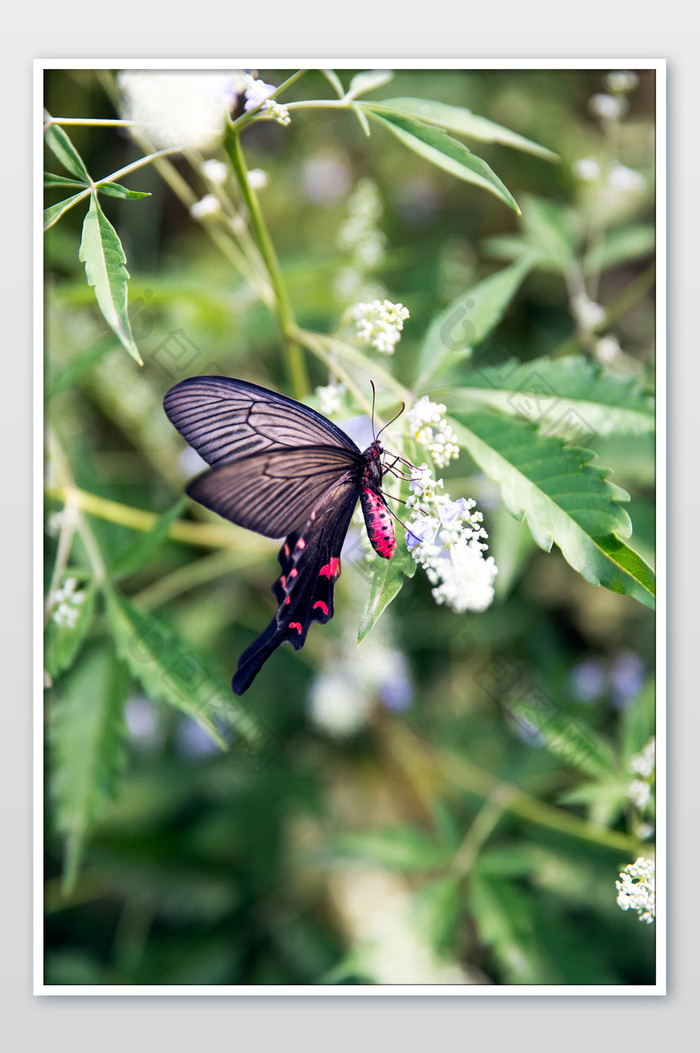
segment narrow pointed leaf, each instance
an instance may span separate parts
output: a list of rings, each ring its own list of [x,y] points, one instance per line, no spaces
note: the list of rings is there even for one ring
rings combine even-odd
[[[86,192],[83,191],[79,193],[61,201],[45,209],[43,213],[44,221],[44,232],[56,223],[61,216],[80,200],[86,198]]]
[[[369,592],[358,630],[358,642],[362,641],[369,633],[385,609],[397,596],[406,577],[413,577],[417,565],[408,552],[397,548],[392,560],[376,559],[371,563]]]
[[[498,197],[517,213],[521,210],[512,195],[498,177],[482,159],[469,151],[467,147],[435,125],[426,124],[406,115],[379,104],[359,103],[369,116],[391,132],[405,145],[431,163],[457,177],[487,190]]]
[[[110,576],[114,579],[132,574],[150,561],[167,538],[171,526],[181,514],[186,504],[184,496],[158,518],[154,527],[150,532],[136,537],[131,545],[116,560],[110,569]]]
[[[564,447],[558,438],[538,435],[535,426],[525,421],[487,413],[459,414],[451,419],[459,440],[482,470],[492,479],[501,484],[504,503],[511,513],[526,521],[538,545],[547,552],[555,542],[571,566],[589,582],[631,596],[646,606],[653,607],[653,573],[646,563],[619,538],[631,535],[632,526],[628,515],[619,502],[628,495],[605,480],[605,470],[590,464],[591,452],[575,447]]]
[[[85,181],[57,175],[50,172],[44,172],[44,185],[46,188],[57,187],[71,187],[76,188],[89,189],[89,184],[86,184]]]
[[[382,105],[417,118],[424,122],[437,125],[449,132],[484,142],[496,143],[524,151],[554,162],[559,160],[558,155],[545,147],[484,117],[475,114],[466,108],[435,101],[409,97],[382,99]]]
[[[46,143],[55,156],[72,175],[85,184],[91,184],[92,181],[81,157],[66,133],[58,125],[50,124],[45,130],[44,135]]]
[[[133,337],[127,311],[127,280],[129,276],[125,266],[126,258],[119,238],[114,228],[102,211],[96,193],[91,196],[90,207],[84,222],[79,258],[85,265],[88,284],[94,288],[99,307],[106,321],[123,345],[139,364],[143,364]]]
[[[108,196],[124,199],[136,200],[151,196],[150,192],[139,192],[128,189],[117,183],[107,181],[105,182],[98,182],[96,185],[97,190]]]
[[[346,96],[354,98],[372,91],[388,83],[393,79],[394,75],[393,71],[387,70],[367,70],[356,74],[352,79]]]
[[[478,282],[456,298],[436,316],[430,325],[421,346],[418,360],[419,378],[416,383],[417,390],[423,390],[430,380],[450,369],[454,364],[469,356],[471,352],[499,323],[532,265],[531,260],[522,260]]]

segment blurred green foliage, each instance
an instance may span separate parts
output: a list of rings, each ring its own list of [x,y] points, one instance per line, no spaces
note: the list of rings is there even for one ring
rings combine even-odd
[[[370,100],[420,98],[467,109],[554,152],[560,160],[494,142],[468,143],[520,204],[521,218],[497,196],[429,163],[376,120],[368,140],[356,112],[298,108],[289,126],[253,121],[240,136],[248,168],[269,174],[259,199],[299,328],[332,334],[343,312],[336,281],[350,260],[337,241],[354,187],[369,177],[378,187],[387,252],[366,275],[411,309],[395,359],[373,358],[412,392],[444,401],[462,429],[463,454],[443,474],[450,494],[477,498],[499,569],[495,602],[482,614],[457,614],[434,603],[423,571],[389,589],[397,597],[355,649],[368,587],[362,561],[346,561],[333,622],[313,630],[303,652],[280,648],[242,701],[227,686],[237,657],[271,617],[276,546],[181,501],[184,480],[196,470],[160,407],[165,390],[182,376],[219,371],[293,394],[277,318],[233,265],[209,221],[196,222],[155,164],[139,168],[123,184],[150,198],[100,197],[101,208],[122,242],[128,267],[128,321],[142,369],[99,311],[78,255],[84,212],[72,207],[46,233],[46,392],[50,437],[45,568],[49,607],[47,651],[46,982],[52,984],[306,985],[344,983],[653,984],[655,931],[615,903],[615,877],[638,855],[651,855],[652,802],[630,799],[631,762],[654,734],[654,616],[623,578],[629,573],[642,593],[654,551],[653,340],[653,72],[643,71],[620,121],[596,119],[589,100],[603,90],[601,70],[402,70]],[[565,527],[575,558],[543,550],[537,500],[511,480],[513,433],[524,421],[511,396],[535,397],[552,390],[567,409],[596,417],[586,443],[632,500],[606,497],[610,522],[632,521],[618,592],[594,586],[587,544],[610,524],[579,537],[576,512]],[[114,118],[113,76],[88,69],[46,73],[46,107],[53,117]],[[123,129],[97,125],[64,127],[93,180],[118,171],[144,154]],[[355,716],[314,703],[333,668],[394,668],[394,681],[357,679]],[[441,357],[440,323],[476,290],[499,288],[487,311],[472,320],[479,334]],[[313,69],[291,87],[283,102],[334,96],[321,72]],[[195,156],[174,155],[167,164],[200,198],[207,190]],[[490,472],[479,455],[485,418],[509,437],[488,442],[509,470]],[[328,357],[303,354],[310,388],[328,383]],[[85,593],[77,615],[55,620],[59,590]],[[542,390],[529,389],[527,372],[506,374],[503,363],[535,363]],[[570,420],[548,432],[549,450],[579,435]],[[605,317],[593,323],[580,312],[581,282]],[[265,70],[263,80],[280,85],[291,71]],[[352,374],[366,393],[372,373],[359,368]],[[569,454],[579,476],[589,455]],[[378,382],[384,408],[397,394]],[[48,206],[66,194],[51,185]],[[347,416],[363,411],[351,398]]]

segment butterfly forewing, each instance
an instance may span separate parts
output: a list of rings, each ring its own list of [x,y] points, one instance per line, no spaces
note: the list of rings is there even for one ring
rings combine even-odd
[[[355,452],[359,457],[360,451],[353,441],[330,421],[309,407],[259,386],[231,378],[206,376],[186,379],[169,390],[164,399],[164,408],[170,420],[185,438],[210,465],[214,466],[256,453],[281,447],[294,448],[307,445],[335,446]]]

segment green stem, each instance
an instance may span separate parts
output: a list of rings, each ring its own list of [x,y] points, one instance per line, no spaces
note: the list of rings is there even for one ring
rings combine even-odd
[[[289,376],[293,392],[297,398],[302,398],[308,390],[309,385],[304,362],[299,344],[295,338],[296,324],[291,304],[276,253],[261,211],[257,197],[248,180],[248,174],[238,132],[232,127],[225,137],[224,144],[240,186],[242,195],[248,209],[253,229],[257,238],[258,244],[267,268],[275,297],[276,309],[285,346]]]

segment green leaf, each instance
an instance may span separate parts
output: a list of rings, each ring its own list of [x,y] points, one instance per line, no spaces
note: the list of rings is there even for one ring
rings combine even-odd
[[[52,701],[49,713],[50,787],[54,801],[57,826],[66,839],[63,884],[64,891],[69,892],[74,884],[86,840],[92,826],[114,793],[125,759],[125,728],[122,711],[127,695],[128,680],[110,647],[102,645],[91,649],[83,660],[66,676]]]
[[[600,243],[588,250],[581,263],[585,274],[607,269],[624,263],[633,262],[653,254],[655,246],[655,228],[647,223],[642,225],[625,226],[607,233]]]
[[[354,98],[372,91],[390,82],[394,77],[394,72],[389,70],[367,70],[359,73],[354,76],[351,81],[346,98]]]
[[[49,124],[45,129],[44,135],[46,144],[65,168],[83,184],[91,185],[92,181],[82,159],[69,138],[62,128],[54,124]]]
[[[420,873],[443,868],[448,865],[454,854],[453,848],[438,844],[429,836],[418,828],[407,826],[402,826],[382,830],[340,835],[331,840],[330,851],[337,856],[370,860],[386,868],[403,872]]]
[[[48,172],[44,172],[44,185],[46,188],[57,187],[78,187],[84,189],[89,189],[89,184],[86,184],[83,180],[73,179]]]
[[[522,218],[521,222],[527,241],[539,256],[562,271],[575,262],[579,236],[575,214],[570,207],[561,203],[527,194],[523,201]]]
[[[480,364],[477,357],[460,375],[460,387],[447,388],[440,395],[450,410],[468,410],[485,406],[531,420],[549,435],[557,435],[588,447],[597,436],[652,434],[655,425],[654,404],[635,379],[613,375],[583,355],[578,354],[555,359],[546,356],[523,363],[511,358],[496,365]]]
[[[139,192],[128,189],[117,183],[106,181],[101,181],[96,184],[96,190],[110,196],[123,199],[140,199],[151,196],[150,192]]]
[[[483,160],[472,153],[461,143],[434,125],[425,124],[410,117],[379,104],[359,103],[365,113],[390,131],[405,145],[429,162],[463,180],[482,187],[498,197],[516,212],[521,212],[518,204],[503,183]]]
[[[412,909],[417,930],[427,944],[439,953],[455,950],[460,929],[461,898],[461,883],[459,875],[449,873],[435,881],[424,885],[415,895],[412,902]]]
[[[616,755],[610,744],[588,726],[553,704],[548,697],[534,689],[530,697],[519,695],[506,697],[504,706],[515,722],[523,721],[540,733],[543,747],[571,768],[580,770],[593,777],[607,777],[616,772]]]
[[[416,564],[408,552],[397,548],[396,552],[391,560],[377,558],[371,562],[369,575],[370,579],[369,591],[358,629],[358,643],[364,639],[374,626],[382,613],[398,594],[406,577],[414,577]]]
[[[158,518],[152,530],[145,534],[137,536],[129,547],[118,557],[110,568],[110,575],[113,579],[130,575],[150,561],[167,538],[170,528],[181,514],[186,504],[186,498],[182,497],[169,509]]]
[[[240,737],[252,755],[260,758],[277,747],[268,730],[252,715],[249,709],[235,700],[230,687],[212,666],[208,659],[176,635],[163,621],[148,614],[110,588],[104,588],[108,617],[118,653],[151,700],[164,702],[183,712],[196,721],[217,745],[224,749],[229,747],[219,728],[230,737],[234,734]]]
[[[525,277],[533,265],[531,260],[523,260],[476,283],[455,299],[437,315],[430,325],[421,345],[418,362],[419,378],[416,383],[417,390],[422,390],[429,380],[451,368],[455,363],[465,358],[499,323]]]
[[[105,319],[122,344],[139,364],[143,364],[132,335],[127,309],[127,280],[129,276],[125,266],[126,258],[119,237],[99,205],[97,194],[92,193],[90,207],[84,221],[79,258],[85,265],[88,284],[94,288],[99,307]]]
[[[535,426],[526,421],[485,413],[459,414],[452,421],[459,440],[482,470],[492,479],[501,484],[504,503],[514,516],[525,519],[538,545],[548,552],[555,541],[568,563],[589,582],[632,597],[647,606],[653,606],[653,573],[640,557],[619,540],[619,535],[629,536],[633,526],[619,502],[628,498],[626,494],[605,479],[606,470],[587,463],[594,455],[577,447],[564,447],[559,439],[537,435]]]
[[[59,624],[51,617],[47,625],[45,649],[45,668],[53,680],[72,665],[82,646],[93,622],[95,605],[95,588],[91,585],[81,591],[85,598],[77,607],[78,615],[74,625]]]
[[[83,191],[46,208],[43,213],[44,225],[44,232],[53,226],[63,214],[67,211],[78,201],[85,198],[86,193]]]
[[[559,161],[558,154],[484,117],[475,114],[466,108],[435,101],[409,97],[382,99],[382,105],[399,112],[407,114],[427,123],[437,125],[449,132],[486,142],[509,146],[541,157],[552,162]]]
[[[469,897],[472,917],[477,928],[480,941],[493,951],[503,970],[507,983],[518,984],[537,982],[541,979],[540,967],[532,926],[531,896],[510,882],[483,875],[476,865],[472,870],[469,888]]]
[[[636,697],[623,712],[622,719],[622,753],[625,761],[642,750],[655,731],[656,713],[656,703],[655,686],[653,679],[649,679]]]

